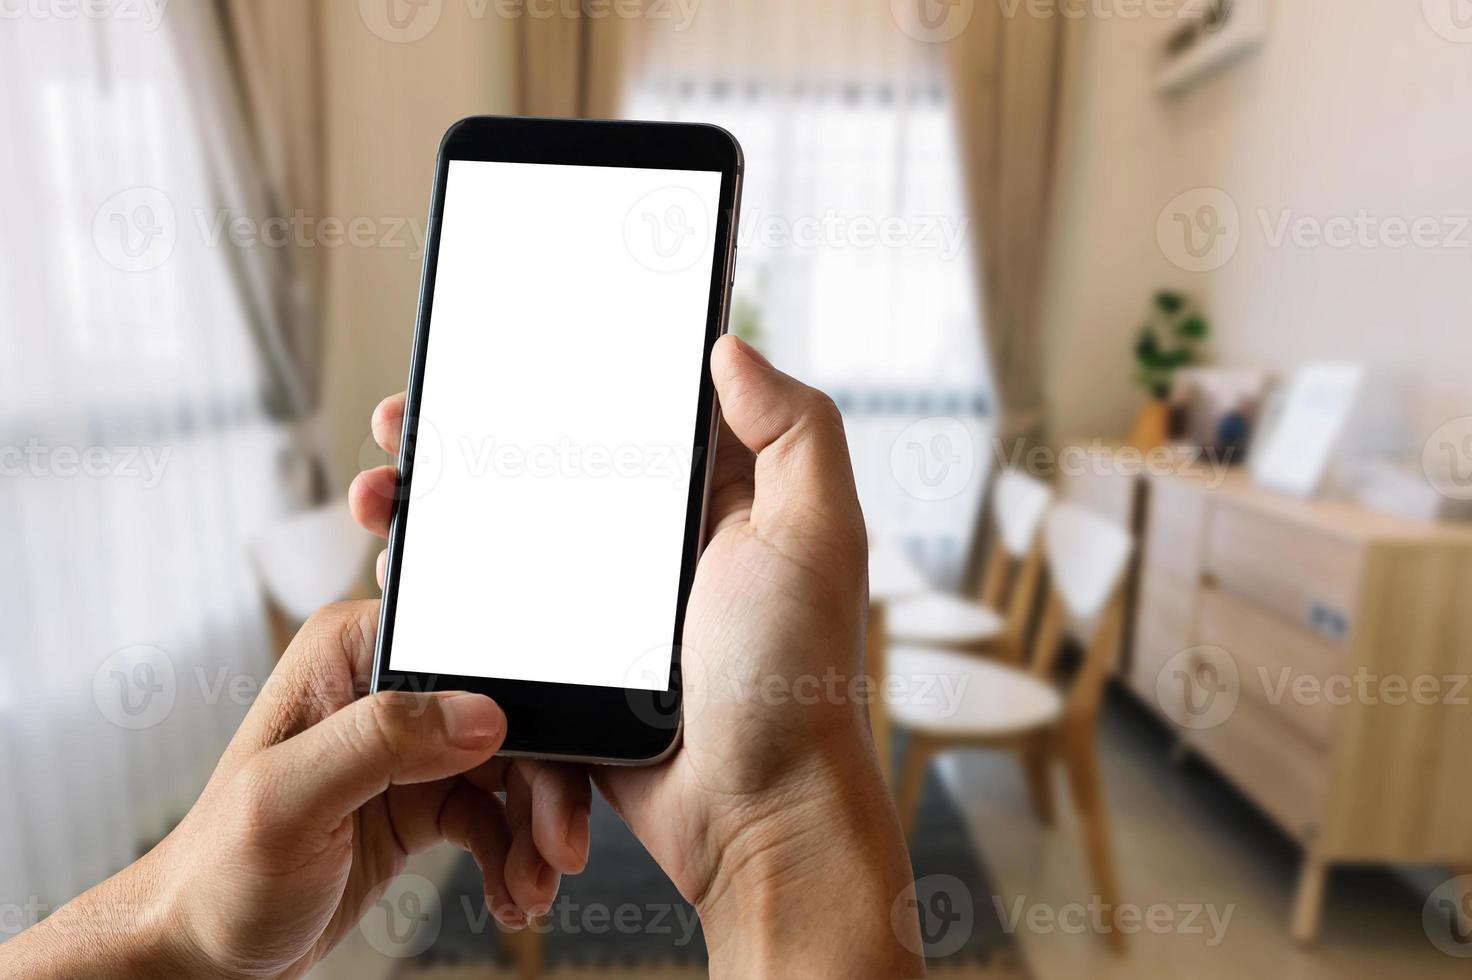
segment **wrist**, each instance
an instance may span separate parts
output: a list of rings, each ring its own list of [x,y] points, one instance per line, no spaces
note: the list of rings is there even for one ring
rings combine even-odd
[[[912,881],[908,855],[889,794],[872,756],[865,752],[855,759],[815,758],[793,768],[783,784],[731,813],[725,823],[733,828],[718,852],[714,874],[697,904],[713,962],[745,975],[918,977],[925,972],[916,937],[892,921],[892,907]]]
[[[154,978],[204,975],[183,951],[173,903],[167,902],[156,878],[149,873],[146,857],[53,911],[48,916],[0,947],[0,961],[9,972],[40,978],[58,978],[90,975],[150,980]]]

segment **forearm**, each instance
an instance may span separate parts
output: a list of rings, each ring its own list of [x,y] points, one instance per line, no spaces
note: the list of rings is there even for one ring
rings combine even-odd
[[[847,771],[807,782],[802,798],[793,798],[771,816],[752,821],[737,844],[723,857],[721,870],[700,908],[709,951],[711,977],[785,976],[792,977],[919,977],[925,975],[916,912],[902,900],[912,879],[907,853],[891,801],[876,768],[863,759]]]
[[[196,976],[174,951],[171,922],[146,867],[141,863],[128,868],[55,910],[46,918],[0,946],[0,975],[47,980],[91,976],[130,978]]]

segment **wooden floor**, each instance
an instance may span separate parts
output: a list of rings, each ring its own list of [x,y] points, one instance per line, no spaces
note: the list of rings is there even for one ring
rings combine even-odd
[[[1403,876],[1376,867],[1336,872],[1330,880],[1322,938],[1316,946],[1302,949],[1287,938],[1287,923],[1299,852],[1201,762],[1172,760],[1170,738],[1131,703],[1118,697],[1107,710],[1101,752],[1124,901],[1146,907],[1156,903],[1171,907],[1175,923],[1185,921],[1185,905],[1199,909],[1192,925],[1206,924],[1205,934],[1131,935],[1127,955],[1116,959],[1094,937],[1050,929],[1017,929],[1024,959],[1038,979],[1085,977],[1291,978],[1295,980],[1346,980],[1404,976],[1472,978],[1472,960],[1451,958],[1432,947],[1421,927],[1421,911],[1426,895]],[[943,777],[958,797],[994,881],[1007,903],[1042,906],[1045,913],[1087,899],[1087,872],[1061,781],[1056,788],[1060,823],[1052,831],[1040,827],[1030,814],[1021,775],[1008,756],[952,755],[940,763]],[[1206,907],[1231,916],[1214,946]],[[1437,869],[1420,869],[1433,888],[1444,875]]]

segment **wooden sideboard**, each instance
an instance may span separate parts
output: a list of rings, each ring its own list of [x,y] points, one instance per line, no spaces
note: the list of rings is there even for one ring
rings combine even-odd
[[[1180,732],[1181,741],[1232,782],[1305,849],[1290,929],[1297,940],[1310,942],[1317,933],[1327,869],[1336,862],[1472,863],[1472,683],[1472,528],[1395,519],[1345,503],[1297,500],[1258,488],[1239,470],[1220,477],[1194,472],[1140,478],[1142,535],[1131,655],[1121,663],[1122,681]]]

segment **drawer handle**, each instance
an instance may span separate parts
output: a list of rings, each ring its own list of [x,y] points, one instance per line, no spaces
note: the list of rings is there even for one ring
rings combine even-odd
[[[1341,611],[1319,600],[1309,600],[1305,613],[1305,625],[1311,630],[1330,639],[1338,641],[1344,639],[1349,629],[1348,616]]]

